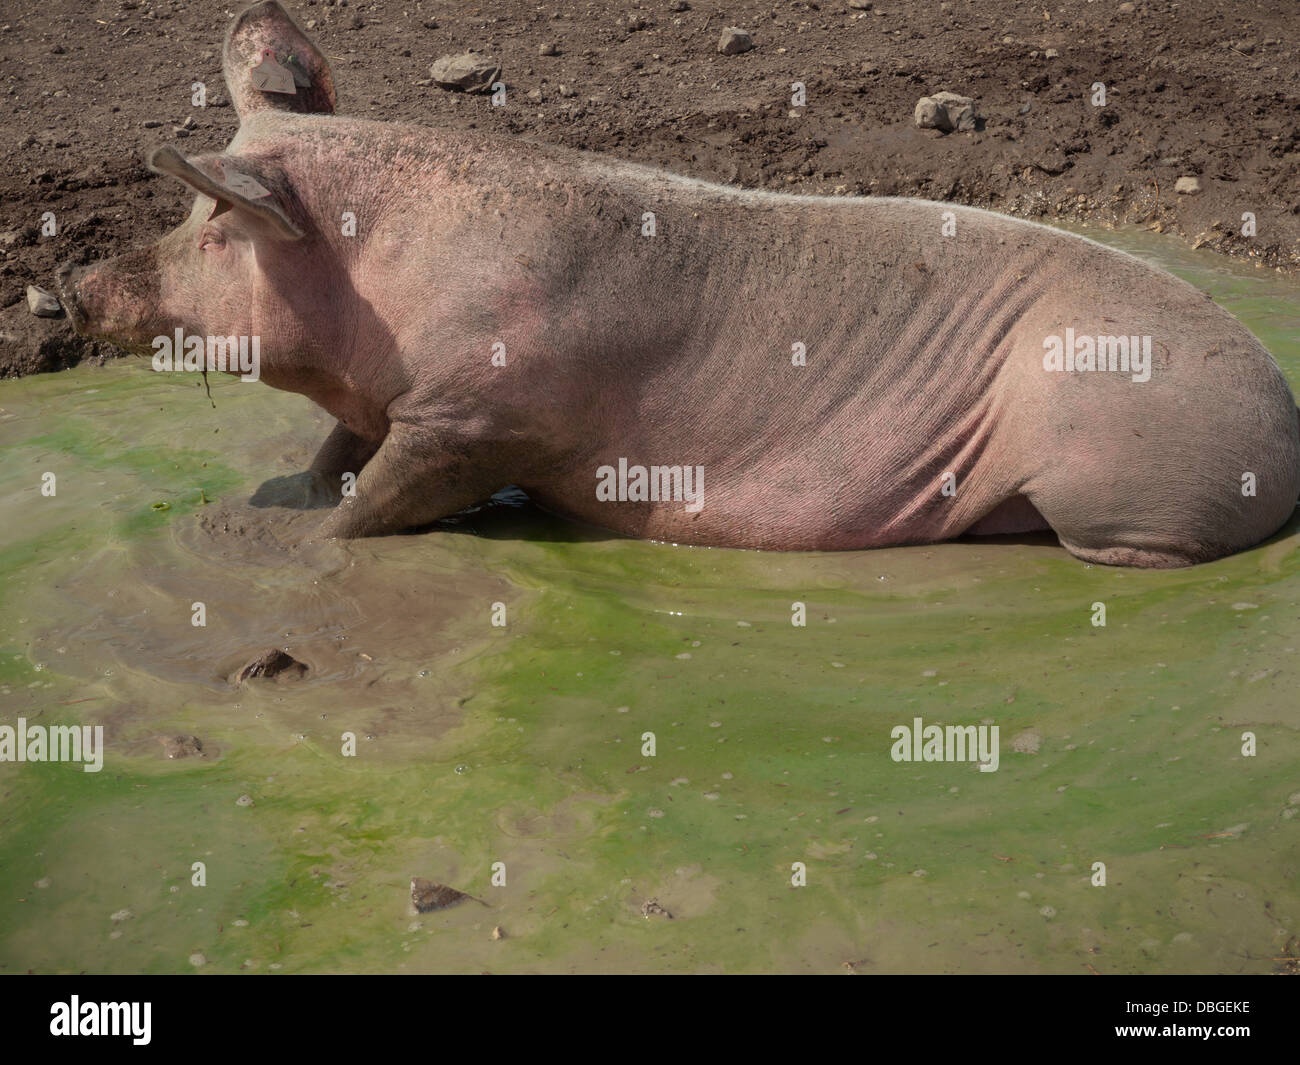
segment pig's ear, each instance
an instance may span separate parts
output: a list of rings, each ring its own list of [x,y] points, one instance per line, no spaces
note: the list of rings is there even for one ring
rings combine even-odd
[[[155,172],[174,175],[199,193],[216,201],[210,218],[233,209],[244,218],[280,239],[295,240],[302,238],[303,232],[291,222],[273,193],[254,178],[238,170],[239,160],[235,158],[209,157],[203,160],[204,170],[170,146],[155,149],[149,156],[148,164]]]
[[[276,0],[266,0],[247,8],[237,17],[227,36],[223,57],[223,73],[232,100],[241,119],[259,111],[276,110],[300,113],[333,114],[336,109],[336,97],[331,72],[324,56]]]

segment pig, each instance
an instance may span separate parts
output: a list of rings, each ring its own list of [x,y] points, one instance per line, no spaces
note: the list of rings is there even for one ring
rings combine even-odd
[[[222,69],[241,127],[225,152],[187,157],[169,145],[151,152],[149,166],[191,187],[197,196],[188,220],[151,247],[58,274],[61,298],[77,331],[147,353],[155,336],[257,336],[264,383],[307,396],[337,420],[308,471],[338,499],[316,532],[332,539],[384,535],[430,524],[515,484],[543,508],[632,537],[689,544],[777,550],[841,550],[939,542],[960,536],[1052,530],[1066,550],[1086,563],[1171,568],[1210,561],[1260,543],[1288,522],[1300,490],[1300,426],[1293,396],[1279,367],[1249,331],[1197,289],[1143,262],[1083,238],[982,210],[910,199],[786,195],[724,187],[613,159],[499,136],[339,117],[327,59],[277,3],[264,2],[239,14],[226,39]],[[295,83],[289,92],[257,87],[266,63]]]

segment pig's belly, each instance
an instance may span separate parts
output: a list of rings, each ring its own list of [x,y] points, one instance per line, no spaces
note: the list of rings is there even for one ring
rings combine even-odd
[[[539,506],[554,513],[636,538],[687,544],[773,550],[847,550],[936,542],[964,534],[987,535],[1045,530],[1050,526],[1024,497],[1006,489],[982,491],[970,486],[958,504],[940,491],[938,481],[930,481],[926,490],[914,492],[900,485],[882,488],[880,481],[869,476],[838,481],[819,480],[812,470],[801,477],[791,470],[731,479],[715,473],[714,484],[705,465],[702,492],[691,498],[646,501],[629,499],[595,500],[594,492],[574,491],[580,475],[564,484],[522,486]]]

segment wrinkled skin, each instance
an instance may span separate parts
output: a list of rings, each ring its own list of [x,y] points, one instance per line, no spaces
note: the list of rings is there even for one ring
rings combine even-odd
[[[1300,436],[1293,397],[1275,362],[1243,326],[1187,283],[1093,242],[987,212],[913,200],[783,196],[723,188],[603,158],[503,138],[335,117],[333,85],[325,60],[274,2],[241,14],[226,45],[226,75],[242,129],[221,158],[154,154],[153,164],[199,192],[189,220],[152,248],[60,276],[62,296],[77,329],[139,350],[179,326],[191,334],[260,335],[264,382],[308,396],[339,420],[312,466],[318,479],[336,488],[345,473],[359,474],[355,492],[329,513],[320,532],[343,538],[397,532],[453,513],[513,483],[549,509],[634,536],[690,543],[778,549],[841,549],[939,541],[963,534],[1054,530],[1067,550],[1086,561],[1162,568],[1206,561],[1259,543],[1287,522],[1300,490]],[[1046,373],[1043,340],[1070,327],[1080,334],[1151,335],[1155,354],[1148,382],[1118,373]],[[597,467],[629,464],[704,467],[704,504],[598,500]],[[293,98],[253,90],[248,69],[265,47],[304,66],[312,85]],[[214,184],[215,163],[257,179],[272,195],[254,201]],[[356,235],[342,234],[344,211],[356,214]],[[792,365],[793,344],[806,345],[807,365]],[[643,235],[644,213],[654,212],[655,235]],[[955,235],[941,233],[946,211],[956,219]]]

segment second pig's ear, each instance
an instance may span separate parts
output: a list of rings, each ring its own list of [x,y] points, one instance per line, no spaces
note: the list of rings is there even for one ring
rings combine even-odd
[[[331,114],[336,111],[336,98],[331,72],[324,56],[276,0],[264,0],[245,9],[235,20],[226,39],[223,56],[223,74],[234,105],[241,120],[253,113],[268,110],[278,110],[298,113]]]
[[[279,239],[297,240],[305,235],[290,219],[275,194],[252,175],[240,169],[241,161],[238,157],[208,156],[191,161],[169,146],[155,149],[148,158],[148,164],[153,171],[177,177],[199,193],[215,201],[210,218],[232,209],[256,227]]]

